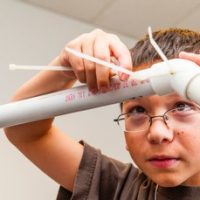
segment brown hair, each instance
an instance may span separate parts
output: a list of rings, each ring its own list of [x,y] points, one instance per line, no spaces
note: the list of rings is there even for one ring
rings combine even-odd
[[[174,28],[170,28],[165,30],[160,30],[152,33],[154,39],[165,55],[168,59],[174,58],[178,58],[179,53],[182,51],[191,52],[199,54],[200,52],[200,33],[187,29]],[[162,59],[160,57],[154,48],[151,44],[148,35],[146,35],[146,36],[137,42],[134,47],[130,49],[131,56],[132,60],[133,70],[134,71],[140,70],[148,67],[148,65],[152,65],[155,62]],[[121,111],[122,109],[122,102],[120,105]]]
[[[171,29],[161,30],[152,33],[154,39],[163,52],[169,59],[172,58],[177,58],[179,53],[182,51],[184,51],[196,53],[200,53],[200,33],[187,29],[173,28],[169,28]],[[146,35],[146,36],[137,42],[134,47],[130,49],[131,57],[132,57],[133,69],[138,66],[140,65],[151,64],[157,60],[160,60],[160,57],[151,44],[148,35]]]

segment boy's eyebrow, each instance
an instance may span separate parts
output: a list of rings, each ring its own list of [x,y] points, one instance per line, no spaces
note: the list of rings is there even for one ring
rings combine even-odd
[[[165,97],[166,95],[169,100],[169,104],[170,102],[171,101],[175,101],[176,100],[177,101],[184,100],[188,101],[188,99],[186,99],[180,96],[176,93],[171,94],[165,95],[164,95]]]
[[[138,103],[141,103],[147,100],[148,97],[151,97],[149,96],[145,97],[147,96],[140,96],[142,97],[132,98],[125,101],[124,102],[124,103],[128,103],[129,102],[134,101]],[[170,98],[168,99],[171,101],[184,99],[181,97],[176,93],[171,93],[163,96],[164,97]]]
[[[130,102],[131,101],[141,101],[143,97],[136,97],[138,98],[134,97],[130,99],[124,101],[123,104],[126,103]],[[145,98],[145,97],[144,96],[144,98]]]

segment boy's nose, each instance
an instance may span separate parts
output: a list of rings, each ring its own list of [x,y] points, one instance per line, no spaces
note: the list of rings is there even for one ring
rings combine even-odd
[[[162,118],[154,118],[152,121],[151,127],[149,129],[147,136],[148,141],[153,144],[158,144],[170,142],[173,140],[174,136],[173,130],[167,126],[167,125],[163,120]]]

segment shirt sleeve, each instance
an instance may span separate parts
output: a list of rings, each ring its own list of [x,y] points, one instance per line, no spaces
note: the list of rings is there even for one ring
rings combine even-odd
[[[131,182],[133,182],[133,178],[138,175],[138,170],[130,164],[125,164],[114,159],[108,157],[102,154],[100,150],[98,150],[83,142],[80,144],[84,145],[84,151],[74,184],[73,192],[68,191],[62,187],[60,187],[58,195],[56,200],[86,200],[91,199],[93,200],[118,199],[121,193],[130,181],[127,180],[131,178]]]

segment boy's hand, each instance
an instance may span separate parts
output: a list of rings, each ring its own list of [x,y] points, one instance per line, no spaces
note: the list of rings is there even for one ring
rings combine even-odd
[[[87,84],[90,90],[96,91],[101,90],[105,91],[109,85],[110,81],[110,78],[113,74],[109,68],[94,63],[80,58],[69,53],[64,48],[62,51],[49,65],[68,66],[72,68],[73,72],[59,71],[51,72],[53,71],[43,71],[39,73],[34,77],[20,87],[12,97],[12,101],[20,100],[36,96],[61,90],[72,87],[77,78],[81,82]],[[121,42],[119,38],[115,35],[107,33],[98,29],[86,34],[83,34],[75,39],[69,42],[66,46],[88,55],[110,62],[114,60],[118,62],[118,64],[125,67],[130,70],[132,65],[130,53],[126,46]],[[47,130],[50,128],[52,123],[52,119],[38,122],[34,122],[29,124],[18,126],[18,129],[24,128],[22,132],[25,132],[25,129],[30,130],[30,125],[34,126],[34,131],[42,132],[38,129]],[[124,74],[120,74],[120,79],[125,80],[128,76]],[[16,132],[17,127],[13,128]]]
[[[83,146],[73,140],[60,130],[52,125],[52,119],[48,119],[7,128],[4,130],[9,140],[25,155],[42,170],[60,184],[71,191],[73,191],[74,180],[83,154]],[[49,65],[69,66],[73,68],[73,73],[59,71],[55,72],[49,71],[42,71],[17,90],[12,100],[14,101],[23,99],[72,87],[77,78],[80,82],[87,83],[90,90],[105,89],[108,87],[112,73],[108,68],[96,64],[79,58],[63,50]],[[67,46],[81,52],[110,62],[113,57],[119,64],[131,70],[131,57],[129,52],[125,45],[114,35],[106,33],[100,30],[95,30],[88,34],[84,34],[67,44]],[[125,79],[124,75],[121,75],[121,79]]]
[[[179,58],[186,59],[194,62],[198,65],[200,66],[200,55],[198,54],[186,52],[180,52],[179,54]]]
[[[83,34],[75,39],[69,42],[66,46],[88,55],[101,59],[105,61],[112,62],[113,58],[118,62],[118,64],[132,71],[132,67],[131,57],[128,49],[120,40],[116,35],[110,34],[98,29],[86,34]],[[81,82],[87,84],[89,89],[94,91],[99,90],[105,90],[109,86],[110,78],[112,75],[112,71],[108,68],[92,62],[77,57],[71,54],[64,50],[63,50],[59,56],[56,62],[57,65],[67,66],[71,66],[74,72],[77,79]],[[124,74],[120,74],[120,80],[125,80],[129,77]],[[54,64],[56,63],[51,63]]]

